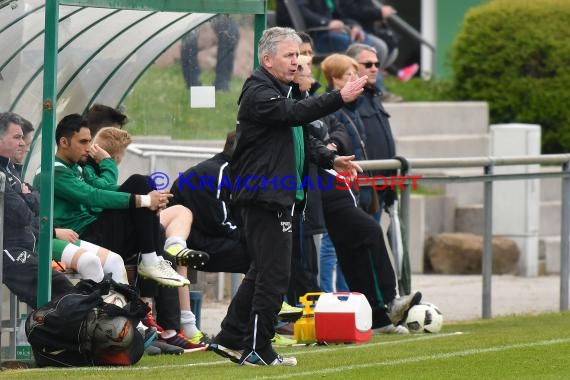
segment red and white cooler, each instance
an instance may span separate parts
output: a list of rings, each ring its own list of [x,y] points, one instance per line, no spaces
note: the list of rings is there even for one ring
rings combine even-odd
[[[334,293],[324,293],[320,295],[315,308],[315,322],[316,338],[318,342],[337,343],[348,343],[365,342],[370,340],[372,333],[372,310],[365,296],[361,293],[349,292],[338,292]]]

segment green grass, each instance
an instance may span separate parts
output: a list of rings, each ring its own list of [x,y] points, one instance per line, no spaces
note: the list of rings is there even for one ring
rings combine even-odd
[[[182,75],[182,71],[179,63],[175,63],[165,67],[152,66],[141,78],[125,100],[126,111],[132,121],[128,125],[129,132],[134,135],[163,135],[170,136],[174,139],[190,140],[195,139],[225,139],[227,132],[235,129],[237,110],[237,102],[243,82],[240,78],[234,77],[231,82],[229,92],[216,92],[216,107],[212,109],[190,109],[189,92],[186,88]],[[403,83],[392,77],[386,77],[385,84],[390,91],[401,96],[407,101],[428,101],[449,100],[447,93],[448,83],[415,79]],[[209,71],[202,74],[201,81],[206,85],[213,83],[213,72]],[[319,75],[320,80],[323,84],[321,94],[326,86],[324,75]]]
[[[111,378],[148,380],[193,378],[202,379],[298,378],[357,379],[432,379],[436,380],[469,379],[501,380],[506,379],[568,379],[570,371],[570,312],[527,316],[503,317],[490,320],[462,323],[446,324],[440,334],[422,334],[403,336],[374,336],[370,343],[321,347],[298,347],[278,350],[284,354],[294,354],[298,360],[298,367],[240,367],[209,352],[194,353],[181,356],[144,357],[137,365],[127,368],[100,368],[10,370],[2,372],[2,379],[44,379],[48,378],[97,379]]]
[[[449,81],[423,80],[417,77],[407,82],[402,82],[391,76],[384,78],[384,84],[389,91],[400,96],[402,96],[405,101],[413,102],[414,101],[454,101],[449,93],[450,85]]]
[[[240,78],[232,78],[229,92],[216,92],[216,108],[191,109],[189,92],[185,85],[180,64],[173,64],[165,67],[152,66],[140,79],[125,100],[126,112],[130,119],[128,126],[129,132],[134,135],[163,135],[170,136],[174,139],[225,139],[227,132],[235,129],[237,109],[237,101],[243,82]],[[213,72],[204,72],[201,79],[205,86],[213,83]]]

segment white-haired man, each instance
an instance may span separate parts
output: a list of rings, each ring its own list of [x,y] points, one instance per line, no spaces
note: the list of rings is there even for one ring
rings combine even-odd
[[[240,364],[253,365],[297,365],[297,360],[292,357],[284,358],[276,353],[271,344],[277,316],[289,283],[292,243],[292,214],[296,207],[301,207],[306,195],[301,185],[305,166],[305,159],[310,159],[323,167],[353,172],[360,171],[360,167],[352,162],[353,156],[337,156],[306,133],[303,125],[331,113],[359,96],[366,81],[366,77],[349,82],[343,89],[298,101],[290,98],[292,82],[298,67],[299,45],[302,41],[293,29],[277,27],[265,30],[259,42],[258,51],[259,68],[246,80],[239,98],[239,107],[237,119],[237,144],[232,160],[232,176],[234,180],[233,200],[241,220],[241,226],[251,257],[250,268],[231,303],[226,316],[221,325],[222,329],[210,346],[213,351]]]

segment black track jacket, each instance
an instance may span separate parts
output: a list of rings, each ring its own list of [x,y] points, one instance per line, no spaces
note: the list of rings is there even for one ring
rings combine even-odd
[[[238,102],[239,106],[236,129],[237,135],[237,144],[232,159],[232,175],[234,183],[234,204],[239,205],[254,204],[258,206],[276,210],[282,210],[293,205],[295,201],[295,179],[296,171],[295,152],[292,127],[304,125],[331,113],[344,105],[340,92],[336,90],[318,97],[311,97],[301,100],[287,98],[292,86],[281,83],[263,68],[258,68],[245,82]],[[335,154],[318,141],[309,135],[304,126],[305,156],[323,168],[332,168]]]

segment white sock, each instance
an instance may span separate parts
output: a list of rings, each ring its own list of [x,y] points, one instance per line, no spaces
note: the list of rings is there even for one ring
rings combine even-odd
[[[146,266],[150,265],[154,265],[158,263],[159,260],[158,259],[156,252],[152,252],[148,253],[142,253],[141,255],[141,259],[142,263]]]
[[[111,251],[92,243],[87,241],[81,240],[80,243],[80,247],[92,252],[98,253],[102,251],[107,251],[107,258],[103,266],[103,270],[104,274],[111,273],[112,275],[112,279],[117,282],[120,283],[128,284],[128,279],[127,274],[122,257],[116,253]],[[100,261],[102,259],[99,257]]]
[[[175,331],[177,330],[166,330],[160,333],[159,332],[160,337],[164,339],[168,339],[175,336],[177,332]]]
[[[103,266],[103,271],[105,274],[110,273],[112,274],[112,279],[118,283],[128,284],[127,272],[125,268],[124,262],[121,256],[114,252],[109,251],[105,262]]]
[[[179,236],[172,236],[168,238],[167,237],[164,248],[166,250],[172,246],[175,245],[179,245],[185,248],[187,247],[186,240]]]
[[[186,338],[191,338],[199,331],[196,325],[196,319],[194,315],[191,310],[181,310],[181,316],[180,327],[184,330]]]
[[[65,264],[67,268],[71,268],[71,264],[74,256],[79,250],[85,251],[85,249],[80,249],[82,248],[73,244],[69,244],[67,245],[66,245],[62,253],[61,257],[61,261]]]
[[[96,282],[102,281],[104,274],[100,259],[95,255],[90,252],[87,252],[81,255],[77,261],[77,271],[82,279],[90,279]]]
[[[62,260],[70,269],[73,260],[80,250],[83,251],[76,264],[76,270],[82,279],[90,279],[96,282],[100,282],[103,278],[104,275],[100,260],[99,259],[94,252],[85,250],[85,248],[79,247],[70,243],[64,249],[62,253]]]

